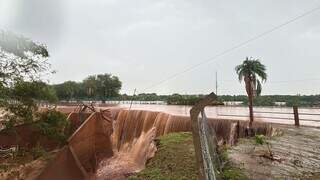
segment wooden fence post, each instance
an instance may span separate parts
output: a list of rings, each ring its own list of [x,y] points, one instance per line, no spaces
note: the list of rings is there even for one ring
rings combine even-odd
[[[296,106],[294,106],[293,109],[295,124],[295,126],[300,126],[299,119],[298,107]]]

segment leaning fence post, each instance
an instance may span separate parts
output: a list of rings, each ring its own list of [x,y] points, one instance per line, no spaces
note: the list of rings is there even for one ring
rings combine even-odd
[[[219,158],[217,154],[217,145],[216,136],[214,130],[208,127],[208,120],[204,112],[205,106],[212,104],[216,100],[217,96],[213,93],[207,96],[192,107],[190,111],[193,140],[195,148],[195,152],[198,171],[200,180],[216,180],[216,173],[219,173],[221,167],[219,162]],[[199,117],[200,112],[202,117]]]
[[[295,123],[295,126],[300,126],[299,119],[298,107],[297,106],[293,106],[293,110]]]

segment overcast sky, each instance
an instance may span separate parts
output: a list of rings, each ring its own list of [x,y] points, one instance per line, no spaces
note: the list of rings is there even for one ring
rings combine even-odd
[[[50,61],[57,73],[49,77],[51,83],[58,83],[68,80],[80,81],[90,74],[111,73],[119,77],[123,83],[122,93],[132,93],[135,87],[140,92],[146,88],[228,49],[261,33],[293,18],[320,5],[320,1],[312,0],[305,1],[297,0],[261,0],[257,1],[247,0],[227,1],[205,0],[64,0],[0,0],[0,29],[10,30],[24,35],[36,41],[47,44],[51,56]],[[247,56],[258,58],[267,66],[268,80],[263,87],[262,94],[320,94],[320,9],[280,29],[208,63],[176,77],[166,82],[147,90],[147,92],[155,92],[160,94],[183,93],[207,93],[214,90],[215,84],[215,71],[218,70],[219,94],[245,94],[244,85],[238,82],[234,69]]]

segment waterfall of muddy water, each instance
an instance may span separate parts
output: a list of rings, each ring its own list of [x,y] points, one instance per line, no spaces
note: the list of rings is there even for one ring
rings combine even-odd
[[[110,179],[125,177],[125,175],[140,171],[145,168],[146,161],[153,157],[157,149],[154,140],[156,137],[173,132],[184,132],[191,131],[191,124],[190,117],[171,115],[166,113],[140,110],[126,110],[122,109],[112,114],[115,118],[113,127],[114,127],[113,133],[111,137],[112,146],[114,155],[110,158],[103,158],[98,164],[95,175],[97,179],[111,178]],[[212,119],[208,119],[209,128],[213,128],[217,133],[218,140],[223,143],[229,143],[234,144],[239,137],[245,137],[245,129],[247,126],[246,122],[241,122]],[[270,134],[272,129],[270,126],[264,123],[253,123],[257,133],[266,134]]]
[[[191,131],[191,124],[190,117],[186,116],[178,116],[165,113],[141,110],[130,110],[111,108],[109,110],[105,110],[91,114],[70,137],[67,144],[52,163],[46,168],[38,178],[39,180],[50,179],[77,179],[77,172],[81,172],[83,179],[89,177],[93,179],[124,179],[126,175],[139,171],[145,168],[146,161],[155,155],[156,149],[154,138],[172,132],[184,132]],[[236,141],[240,137],[245,137],[246,122],[229,121],[216,119],[208,119],[209,128],[213,128],[216,132],[218,141],[225,143]],[[268,125],[264,123],[254,123],[253,126],[257,133],[264,134],[270,134],[272,128]],[[73,119],[75,125],[78,125],[78,116],[70,114],[69,118]],[[65,166],[71,163],[70,167]]]
[[[168,114],[156,112],[149,111],[135,110],[121,110],[117,115],[117,117],[114,123],[114,131],[112,135],[112,140],[114,156],[111,158],[107,158],[103,160],[99,163],[97,168],[96,175],[97,179],[102,179],[106,177],[111,178],[115,178],[124,177],[124,175],[139,171],[145,168],[145,164],[148,159],[154,156],[157,149],[154,141],[155,137],[165,134],[167,125],[170,124],[169,121],[172,123],[171,116]]]

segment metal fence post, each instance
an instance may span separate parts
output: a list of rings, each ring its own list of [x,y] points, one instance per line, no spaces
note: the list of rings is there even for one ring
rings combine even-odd
[[[295,126],[300,126],[299,119],[298,107],[297,106],[293,106],[293,110],[295,123]]]

